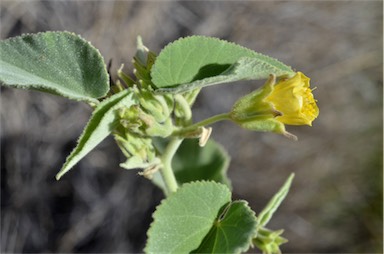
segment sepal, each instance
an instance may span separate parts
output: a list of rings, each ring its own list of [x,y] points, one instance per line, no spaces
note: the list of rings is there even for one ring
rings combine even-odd
[[[114,135],[116,141],[121,150],[127,159],[126,162],[120,164],[120,166],[126,169],[147,168],[156,164],[160,162],[156,156],[156,151],[152,143],[152,138],[147,138],[127,132],[124,137],[120,135]]]
[[[264,85],[264,86],[241,98],[235,103],[229,115],[231,120],[238,124],[243,128],[248,129],[254,131],[273,132],[281,134],[288,134],[283,123],[275,119],[277,116],[281,115],[281,112],[277,111],[270,102],[264,100],[272,93],[276,79],[275,75],[271,75]]]

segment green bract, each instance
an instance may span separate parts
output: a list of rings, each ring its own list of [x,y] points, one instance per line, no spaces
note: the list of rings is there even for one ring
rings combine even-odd
[[[290,187],[295,174],[291,174],[284,184],[279,190],[273,197],[267,205],[260,213],[257,220],[258,222],[259,227],[265,226],[269,221],[272,217],[272,216],[277,209],[285,198],[288,193]]]

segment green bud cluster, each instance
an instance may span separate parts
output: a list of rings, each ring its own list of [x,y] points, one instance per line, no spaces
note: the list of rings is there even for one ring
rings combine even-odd
[[[143,137],[139,135],[126,131],[123,137],[121,134],[117,135],[115,133],[115,139],[121,150],[126,157],[127,158],[126,162],[120,164],[120,166],[126,169],[142,168],[146,168],[150,167],[159,163],[157,156],[156,151],[152,143],[152,139],[148,137]]]
[[[123,72],[123,65],[118,71],[119,80],[117,80],[112,90],[118,92],[124,89],[129,89],[132,93],[134,98],[137,103],[127,108],[120,108],[117,112],[117,121],[114,133],[115,139],[123,153],[128,160],[120,165],[127,169],[140,168],[145,169],[145,173],[149,169],[158,168],[160,165],[160,156],[152,139],[157,137],[166,138],[170,137],[176,130],[190,124],[192,117],[191,107],[201,89],[197,89],[179,94],[157,94],[154,90],[150,75],[151,68],[156,58],[155,54],[147,49],[142,43],[140,38],[138,38],[138,48],[133,60],[135,80]]]
[[[273,231],[266,228],[260,228],[258,231],[258,235],[254,240],[253,238],[253,243],[265,254],[280,254],[281,252],[279,246],[287,242],[288,241],[284,238],[280,236],[284,231],[285,230],[281,230]]]

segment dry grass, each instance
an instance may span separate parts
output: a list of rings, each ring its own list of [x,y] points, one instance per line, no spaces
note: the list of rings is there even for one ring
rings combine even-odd
[[[112,58],[115,71],[122,62],[129,68],[135,45],[136,36],[140,34],[148,47],[157,52],[167,43],[185,35],[202,34],[227,39],[279,59],[311,77],[320,109],[320,116],[312,128],[304,127],[288,128],[300,138],[296,143],[274,134],[254,133],[242,130],[230,123],[219,123],[214,126],[213,138],[227,147],[232,158],[229,174],[233,181],[235,197],[248,200],[257,212],[291,172],[297,173],[293,187],[286,201],[270,224],[273,229],[286,228],[285,235],[291,241],[282,247],[285,252],[369,253],[382,251],[382,85],[383,70],[382,1],[300,1],[290,2],[228,1],[139,2],[133,1],[1,1],[1,39],[23,33],[51,30],[68,30],[82,35],[100,50],[107,61]],[[1,88],[1,193],[2,197],[1,252],[141,252],[152,211],[162,197],[160,191],[131,171],[120,170],[117,165],[123,158],[111,139],[101,145],[60,182],[54,181],[54,176],[70,151],[87,120],[91,110],[84,105],[53,96],[34,92]],[[261,84],[242,84],[205,88],[195,104],[195,120],[228,110],[235,99]]]

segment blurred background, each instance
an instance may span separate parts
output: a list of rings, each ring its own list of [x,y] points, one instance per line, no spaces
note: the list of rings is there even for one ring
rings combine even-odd
[[[256,212],[260,211],[269,199],[278,189],[291,172],[296,172],[292,190],[268,226],[272,229],[285,229],[284,235],[290,241],[282,247],[283,252],[298,253],[382,253],[383,109],[383,1],[167,1],[2,1],[1,5],[1,39],[28,33],[52,30],[67,30],[81,35],[99,49],[107,62],[112,59],[112,72],[116,72],[121,63],[125,63],[127,71],[131,70],[137,35],[142,35],[144,44],[157,53],[168,43],[181,37],[196,34],[214,36],[231,41],[276,58],[309,76],[320,108],[320,115],[312,127],[287,127],[300,138],[296,143],[277,134],[249,132],[226,121],[213,125],[213,138],[227,148],[232,158],[229,173],[233,186],[234,198],[247,200]],[[126,171],[118,166],[124,159],[113,140],[108,138],[58,182],[53,178],[73,148],[91,113],[91,109],[85,104],[42,93],[1,87],[1,252],[15,253],[28,252],[81,252],[136,253],[142,251],[153,211],[163,197],[162,192],[134,171]],[[236,99],[260,86],[264,82],[241,82],[232,85],[204,88],[194,107],[195,121],[229,110]]]

